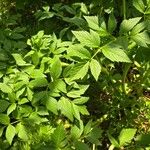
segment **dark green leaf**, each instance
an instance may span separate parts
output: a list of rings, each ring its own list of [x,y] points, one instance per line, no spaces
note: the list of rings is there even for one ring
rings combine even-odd
[[[1,112],[0,117],[0,123],[6,125],[8,125],[10,123],[10,119],[6,114],[2,114]]]
[[[111,13],[108,20],[108,31],[111,33],[115,30],[117,26],[117,22],[113,13]]]
[[[88,145],[85,144],[85,143],[78,141],[77,142],[76,140],[75,145],[76,150],[90,150],[88,146]]]

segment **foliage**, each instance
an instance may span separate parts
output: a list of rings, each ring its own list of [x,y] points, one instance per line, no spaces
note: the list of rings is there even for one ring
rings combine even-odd
[[[25,150],[44,150],[48,149],[57,150],[87,150],[110,149],[149,149],[150,144],[149,140],[150,110],[150,64],[149,59],[150,53],[149,46],[150,42],[149,35],[149,0],[137,0],[127,1],[112,0],[107,3],[103,0],[81,1],[76,2],[72,1],[39,1],[32,2],[28,0],[17,1],[2,1],[2,5],[12,4],[1,11],[0,18],[0,79],[0,149],[5,150],[9,149],[12,150],[18,149]]]

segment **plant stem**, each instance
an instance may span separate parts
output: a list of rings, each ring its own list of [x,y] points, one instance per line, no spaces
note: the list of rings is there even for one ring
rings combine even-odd
[[[126,19],[126,0],[123,0],[123,18]]]
[[[95,144],[93,144],[93,149],[91,150],[95,150]]]

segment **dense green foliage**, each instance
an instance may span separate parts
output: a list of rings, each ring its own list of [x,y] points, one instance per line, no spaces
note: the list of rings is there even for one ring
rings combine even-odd
[[[150,0],[109,0],[107,3],[106,0],[79,1],[59,0],[55,1],[41,0],[0,0],[0,104],[0,150],[104,150],[150,150],[150,46],[150,40],[149,36],[150,32]]]

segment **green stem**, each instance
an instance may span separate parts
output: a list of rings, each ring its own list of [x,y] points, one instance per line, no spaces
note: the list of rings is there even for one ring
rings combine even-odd
[[[126,18],[126,0],[123,0],[123,16],[125,20]]]

